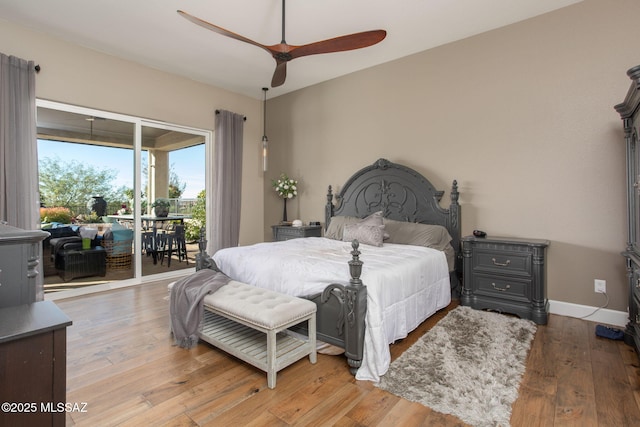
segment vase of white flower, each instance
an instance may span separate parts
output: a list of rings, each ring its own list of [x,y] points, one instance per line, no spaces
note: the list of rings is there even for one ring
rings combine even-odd
[[[286,174],[282,173],[279,179],[275,180],[272,180],[272,185],[279,197],[282,197],[284,205],[283,208],[283,216],[282,223],[287,222],[287,200],[293,198],[297,196],[297,180],[289,178]]]

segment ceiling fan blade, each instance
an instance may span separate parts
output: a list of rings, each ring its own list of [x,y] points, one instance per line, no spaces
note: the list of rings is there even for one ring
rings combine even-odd
[[[223,28],[210,23],[181,10],[177,10],[177,13],[182,16],[186,19],[202,27],[222,35],[256,46],[265,50],[272,54],[272,51],[269,47],[254,41],[250,39],[230,31]]]
[[[310,55],[338,52],[353,50],[372,46],[382,41],[388,33],[384,30],[373,30],[347,35],[299,46],[287,44],[284,39],[285,19],[285,0],[282,0],[282,42],[275,45],[265,45],[203,20],[181,10],[177,10],[178,14],[195,24],[224,36],[258,47],[270,53],[276,61],[276,68],[272,78],[271,87],[281,86],[286,81],[287,67],[287,62],[293,59]]]
[[[387,32],[384,30],[372,30],[338,37],[308,44],[299,46],[291,46],[290,54],[292,59],[310,55],[339,52],[353,50],[368,47],[376,44],[382,41],[386,36]]]
[[[284,83],[286,79],[287,69],[287,61],[276,60],[277,64],[272,78],[271,87],[276,87],[280,86]]]

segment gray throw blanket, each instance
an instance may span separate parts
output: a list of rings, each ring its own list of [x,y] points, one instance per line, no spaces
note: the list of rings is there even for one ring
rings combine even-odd
[[[197,334],[199,325],[204,314],[204,301],[205,296],[214,292],[228,283],[231,279],[223,273],[209,269],[204,269],[198,271],[191,275],[176,282],[171,290],[170,299],[170,312],[171,324],[176,344],[183,348],[192,348],[197,344],[198,340]]]

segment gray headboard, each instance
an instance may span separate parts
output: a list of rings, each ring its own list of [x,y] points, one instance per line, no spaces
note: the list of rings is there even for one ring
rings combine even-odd
[[[438,191],[424,176],[412,169],[405,166],[393,163],[385,159],[379,159],[375,163],[360,170],[347,180],[340,193],[335,195],[336,203],[332,202],[334,197],[331,186],[329,186],[325,214],[325,227],[328,227],[332,216],[353,216],[363,218],[380,210],[386,218],[403,221],[441,225],[447,228],[452,238],[452,244],[456,253],[456,264],[460,263],[461,219],[461,211],[458,201],[459,195],[456,181],[453,182],[450,194],[451,203],[448,208],[443,208],[439,205],[445,191]]]

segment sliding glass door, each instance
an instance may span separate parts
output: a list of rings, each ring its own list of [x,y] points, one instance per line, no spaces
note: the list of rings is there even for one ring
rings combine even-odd
[[[198,249],[197,241],[205,220],[205,207],[206,135],[194,133],[194,131],[164,124],[144,122],[142,128],[142,150],[141,221],[142,245],[146,262],[142,263],[142,276],[161,274],[168,269],[175,271],[194,267],[195,255]]]
[[[198,237],[205,218],[206,159],[211,132],[151,121],[124,115],[45,101],[37,100],[38,147],[42,227],[52,234],[43,247],[43,271],[46,294],[59,296],[112,288],[159,278],[183,275],[186,269],[193,269]]]

